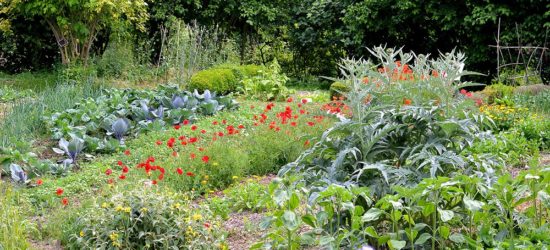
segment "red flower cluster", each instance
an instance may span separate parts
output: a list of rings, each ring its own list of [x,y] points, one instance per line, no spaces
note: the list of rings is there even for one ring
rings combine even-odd
[[[328,103],[323,105],[320,109],[327,112],[330,114],[341,114],[347,117],[350,117],[352,113],[350,107],[343,102],[345,98],[341,96],[340,98],[335,97],[334,96],[332,101]]]
[[[214,126],[221,125],[224,127],[213,127],[214,131],[208,132],[204,129],[200,129],[199,126],[194,124],[190,126],[190,130],[181,130],[182,125],[190,125],[189,120],[185,120],[180,124],[173,125],[174,130],[185,131],[190,134],[171,137],[166,141],[159,140],[155,141],[156,145],[161,146],[166,145],[170,150],[171,157],[190,157],[182,162],[191,161],[188,167],[179,167],[169,172],[175,175],[197,178],[196,169],[192,164],[209,164],[213,167],[218,165],[216,162],[212,163],[211,155],[207,155],[208,147],[203,147],[202,142],[208,143],[209,136],[211,139],[210,144],[215,142],[221,137],[239,135],[247,127],[242,124],[230,124],[227,120],[215,121],[211,122]],[[266,128],[275,131],[280,131],[284,129],[284,132],[290,136],[289,128],[298,127],[298,118],[302,115],[310,113],[303,109],[296,110],[295,107],[301,108],[309,102],[306,99],[296,100],[289,98],[283,111],[275,111],[275,105],[272,101],[266,105],[262,112],[254,116],[254,126],[266,125]],[[157,163],[155,157],[151,156],[136,165],[136,169],[143,169],[147,177],[153,185],[157,184],[165,178],[166,170]],[[121,172],[117,179],[125,180],[131,169],[121,161],[117,161],[115,167],[120,167]],[[305,121],[303,125],[314,126],[324,121],[324,116],[314,116],[312,120]],[[105,171],[106,176],[112,175],[115,168],[110,168]],[[186,152],[187,148],[197,150],[202,153],[199,157],[196,153],[197,151]],[[310,146],[310,141],[306,140],[303,147]],[[108,179],[109,184],[115,183],[115,179]],[[130,155],[130,151],[125,151],[124,155]],[[276,115],[269,115],[269,112],[274,112]]]

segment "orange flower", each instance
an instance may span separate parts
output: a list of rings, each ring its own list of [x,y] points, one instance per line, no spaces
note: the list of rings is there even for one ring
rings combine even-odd
[[[411,105],[412,104],[412,100],[410,99],[404,98],[403,100],[403,104],[406,105]]]

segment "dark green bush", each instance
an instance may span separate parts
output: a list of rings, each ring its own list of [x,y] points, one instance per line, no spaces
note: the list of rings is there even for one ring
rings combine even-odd
[[[231,92],[235,90],[239,81],[235,74],[233,70],[229,69],[209,69],[207,70],[200,71],[191,77],[191,79],[187,89],[192,90],[196,89],[200,91],[209,90],[214,91],[221,94]]]
[[[350,88],[343,83],[341,82],[335,82],[331,84],[330,89],[330,93],[331,97],[338,97],[342,96],[342,93],[348,92]]]

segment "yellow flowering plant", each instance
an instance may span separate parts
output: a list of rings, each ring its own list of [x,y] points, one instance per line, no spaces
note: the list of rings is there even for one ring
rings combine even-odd
[[[526,118],[528,113],[528,108],[515,107],[501,104],[500,105],[494,104],[490,105],[483,105],[479,108],[482,113],[493,120],[498,130],[502,131],[503,130],[507,130],[513,127],[514,123]]]
[[[72,249],[171,249],[175,248],[196,249],[208,249],[223,245],[225,236],[221,232],[220,223],[207,206],[192,204],[191,199],[184,194],[158,191],[155,187],[146,189],[125,191],[115,194],[110,198],[98,201],[93,206],[82,212],[79,220],[75,221],[67,248]]]

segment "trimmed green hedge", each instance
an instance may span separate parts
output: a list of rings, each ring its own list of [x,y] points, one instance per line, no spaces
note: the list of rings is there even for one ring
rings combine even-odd
[[[188,89],[192,90],[196,89],[200,91],[203,91],[207,89],[221,94],[235,91],[243,78],[252,77],[258,75],[260,70],[266,70],[265,66],[257,65],[237,65],[225,64],[209,69],[200,71],[191,77]]]
[[[210,69],[201,71],[192,76],[189,84],[188,89],[192,90],[196,89],[200,91],[203,91],[207,89],[214,91],[221,94],[230,92],[235,90],[239,81],[239,80],[231,69]]]

